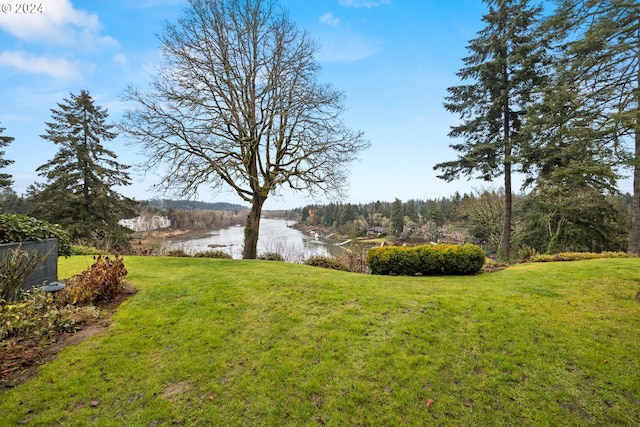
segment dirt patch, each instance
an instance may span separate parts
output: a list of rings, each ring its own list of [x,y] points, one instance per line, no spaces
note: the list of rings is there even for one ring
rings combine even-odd
[[[167,398],[172,399],[177,395],[179,395],[186,391],[191,387],[191,383],[187,381],[180,381],[182,382],[168,384],[163,391],[162,395]]]
[[[122,302],[132,295],[130,294],[121,294],[114,301],[98,304],[100,311],[100,317],[82,325],[82,328],[74,333],[62,333],[47,340],[32,338],[25,339],[17,337],[6,340],[0,348],[0,393],[7,389],[15,387],[34,377],[37,373],[38,367],[54,359],[58,353],[68,346],[77,344],[84,340],[105,330],[110,324],[110,318]]]

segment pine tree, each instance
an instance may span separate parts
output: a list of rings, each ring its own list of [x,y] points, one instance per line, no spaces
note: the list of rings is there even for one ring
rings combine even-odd
[[[402,202],[396,198],[392,204],[391,209],[391,215],[392,233],[396,236],[400,236],[403,230],[404,226],[404,212]]]
[[[633,168],[634,185],[632,224],[629,236],[629,251],[640,255],[640,3],[636,0],[561,0],[553,19],[554,29],[568,40],[564,46],[565,68],[571,69],[574,77],[572,84],[579,89],[580,102],[591,107],[598,115],[596,123],[600,132],[599,138],[600,144],[608,144],[611,151],[625,158],[625,143],[630,141],[633,153],[627,163]]]
[[[129,166],[118,163],[116,153],[104,147],[103,143],[113,140],[118,135],[112,131],[113,125],[105,123],[108,116],[107,110],[96,105],[88,92],[83,90],[79,95],[71,94],[70,98],[58,104],[59,109],[52,109],[52,122],[48,122],[46,132],[42,137],[60,147],[52,160],[37,169],[38,174],[46,179],[46,184],[40,184],[29,189],[35,203],[34,215],[63,226],[74,239],[88,240],[92,244],[101,247],[111,243],[119,246],[128,245],[128,232],[117,223],[122,215],[133,215],[134,202],[116,192],[114,187],[130,185]]]
[[[13,184],[12,175],[4,173],[0,173],[0,189],[7,187],[9,187]],[[0,148],[5,147],[11,143],[15,138],[3,135],[2,135],[6,128],[0,128]],[[15,162],[12,160],[4,159],[5,152],[0,150],[0,169],[1,169]]]
[[[490,11],[482,19],[487,24],[469,44],[470,55],[463,59],[465,65],[457,74],[465,84],[448,88],[448,94],[444,106],[448,111],[459,114],[462,123],[452,127],[449,136],[453,138],[462,138],[464,142],[450,145],[459,154],[458,159],[433,166],[443,171],[439,177],[448,181],[456,180],[460,175],[471,176],[475,171],[480,179],[491,181],[500,176],[504,177],[504,212],[500,253],[502,257],[509,259],[512,216],[512,169],[519,164],[519,151],[526,142],[526,136],[521,132],[527,108],[534,100],[537,88],[544,80],[546,61],[546,44],[537,34],[542,8],[529,6],[528,0],[484,0]]]

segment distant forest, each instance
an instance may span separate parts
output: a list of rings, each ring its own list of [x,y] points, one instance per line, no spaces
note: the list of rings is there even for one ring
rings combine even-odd
[[[504,190],[482,189],[469,194],[458,194],[440,199],[385,202],[378,201],[366,204],[332,203],[325,205],[309,205],[294,211],[303,225],[310,227],[322,227],[349,236],[390,236],[402,242],[470,242],[478,244],[487,250],[498,251],[501,243],[503,214]],[[631,220],[632,195],[628,194],[605,195],[597,194],[590,197],[567,197],[562,204],[552,203],[535,193],[524,195],[515,195],[514,202],[513,241],[517,250],[534,250],[541,253],[555,253],[559,251],[614,251],[625,250],[627,246],[627,235]]]
[[[241,205],[222,202],[217,202],[213,203],[189,200],[152,199],[150,200],[139,202],[142,204],[147,204],[159,209],[164,210],[174,209],[187,211],[200,210],[227,211],[237,213],[244,210],[248,210],[249,208]]]

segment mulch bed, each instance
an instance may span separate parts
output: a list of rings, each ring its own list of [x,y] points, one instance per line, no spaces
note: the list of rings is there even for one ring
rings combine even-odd
[[[41,365],[55,359],[57,354],[68,346],[76,344],[91,336],[99,333],[107,328],[110,324],[110,318],[122,302],[132,295],[130,294],[122,294],[112,301],[100,303],[96,306],[100,309],[100,317],[88,323],[83,324],[81,329],[73,333],[61,332],[55,336],[44,339],[37,337],[12,337],[0,342],[0,393],[7,389],[15,387],[34,377]]]

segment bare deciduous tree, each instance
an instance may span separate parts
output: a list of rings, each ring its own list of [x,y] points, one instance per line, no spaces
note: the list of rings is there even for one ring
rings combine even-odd
[[[316,194],[342,195],[348,172],[347,166],[369,144],[362,133],[347,128],[341,119],[344,111],[343,93],[317,81],[319,66],[314,58],[317,47],[305,32],[297,30],[274,0],[190,0],[190,7],[176,25],[168,24],[160,37],[164,59],[146,92],[129,86],[123,98],[136,106],[125,113],[122,128],[130,137],[141,144],[147,155],[146,167],[152,171],[165,166],[162,182],[163,189],[182,195],[190,195],[203,185],[218,189],[227,185],[252,206],[245,227],[244,258],[256,258],[258,234],[262,207],[268,196],[284,187]]]

